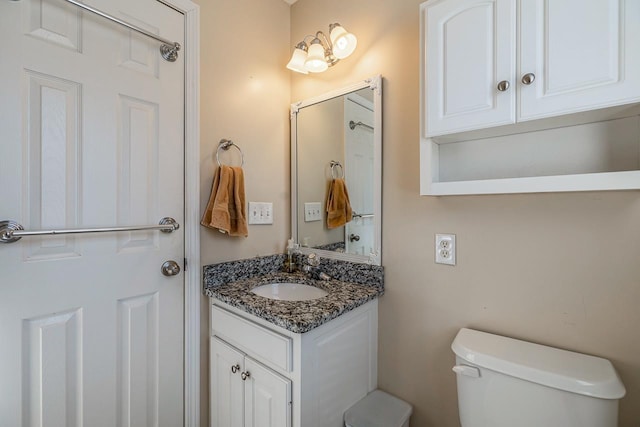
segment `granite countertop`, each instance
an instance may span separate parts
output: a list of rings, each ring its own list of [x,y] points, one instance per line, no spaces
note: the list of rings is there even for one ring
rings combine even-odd
[[[254,315],[295,333],[302,333],[307,332],[359,306],[380,296],[384,293],[383,283],[363,284],[333,279],[326,281],[312,279],[301,273],[270,272],[247,278],[242,278],[222,284],[210,285],[205,281],[204,293],[208,296],[212,297],[248,313]],[[318,299],[306,301],[286,301],[274,300],[259,296],[250,292],[253,288],[266,284],[284,282],[305,284],[320,288],[328,292],[327,296]]]

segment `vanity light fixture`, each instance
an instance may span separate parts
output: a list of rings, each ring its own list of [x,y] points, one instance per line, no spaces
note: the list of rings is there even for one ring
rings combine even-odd
[[[312,72],[317,73],[325,71],[339,61],[351,55],[357,46],[357,38],[353,34],[348,32],[338,23],[334,23],[329,26],[329,39],[322,31],[318,31],[315,35],[309,35],[296,45],[291,58],[287,66],[288,69],[305,74]],[[308,38],[312,40],[307,44]]]

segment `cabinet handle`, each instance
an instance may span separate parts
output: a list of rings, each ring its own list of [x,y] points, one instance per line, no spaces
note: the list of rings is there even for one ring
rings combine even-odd
[[[232,373],[236,373],[240,370],[240,366],[241,365],[237,364],[231,367],[231,369]]]
[[[497,86],[498,91],[504,92],[505,91],[509,89],[510,85],[510,84],[508,81],[504,80],[502,81],[500,81]]]
[[[242,372],[241,377],[243,381],[244,381],[249,378],[250,378],[251,375],[249,371],[245,371],[247,372]]]
[[[535,74],[533,73],[526,73],[522,78],[522,83],[526,85],[528,85],[532,84],[535,80]]]

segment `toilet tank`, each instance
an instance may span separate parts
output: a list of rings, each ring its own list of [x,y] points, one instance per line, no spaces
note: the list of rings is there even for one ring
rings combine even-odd
[[[462,328],[451,345],[456,357],[456,365],[453,369],[457,376],[458,402],[461,427],[617,427],[618,411],[618,400],[625,395],[625,388],[609,360],[596,357],[531,343],[469,329]]]

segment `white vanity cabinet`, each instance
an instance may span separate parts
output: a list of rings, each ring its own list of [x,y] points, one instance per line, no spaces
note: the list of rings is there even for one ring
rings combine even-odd
[[[222,427],[291,427],[291,381],[257,362],[230,345],[216,337],[212,337],[211,346],[211,400],[212,426]]]
[[[210,374],[211,427],[343,427],[343,412],[377,387],[377,300],[369,302],[306,333],[294,333],[213,299],[211,318]]]
[[[435,195],[633,189],[640,188],[640,138],[637,133],[621,135],[618,128],[638,126],[632,120],[640,116],[640,2],[636,0],[429,0],[421,5],[421,194]],[[538,145],[524,137],[510,136],[534,132]],[[612,134],[604,121],[624,120],[611,126]],[[574,143],[585,134],[589,134],[584,144]],[[575,132],[553,131],[575,126]]]

